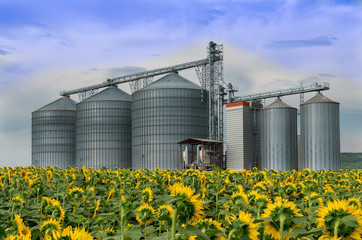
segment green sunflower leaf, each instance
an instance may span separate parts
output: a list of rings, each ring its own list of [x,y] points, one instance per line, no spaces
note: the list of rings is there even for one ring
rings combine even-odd
[[[261,218],[261,220],[265,221],[263,222],[268,222],[273,221],[273,218],[271,217],[264,217],[266,218]]]
[[[353,228],[359,227],[359,225],[355,217],[351,215],[348,215],[344,217],[341,220],[344,224],[350,227],[355,227]]]
[[[158,218],[160,221],[166,221],[167,225],[167,226],[171,226],[172,224],[172,219],[167,215],[165,214],[161,216]]]
[[[305,216],[301,217],[296,217],[292,219],[293,222],[297,224],[302,224],[306,222],[308,218]]]
[[[143,235],[140,229],[136,228],[133,228],[127,231],[125,231],[125,234],[129,236],[130,237],[132,238],[130,239],[141,239],[139,238],[143,237]]]
[[[160,236],[154,237],[148,237],[145,239],[156,240],[165,240],[169,239],[169,236],[167,234],[167,233]]]
[[[306,236],[321,232],[323,228],[319,228],[313,229],[309,231],[301,227],[297,227],[292,230],[292,232],[283,232],[283,234],[290,237],[297,238],[306,237]]]
[[[192,236],[196,235],[202,237],[203,239],[210,240],[210,239],[207,235],[202,232],[197,228],[195,226],[191,226],[190,225],[186,226],[186,228],[178,227],[177,226],[177,231],[183,234],[185,234],[191,236]]]
[[[0,235],[1,237],[5,237],[6,235],[5,230],[4,229],[0,227]]]

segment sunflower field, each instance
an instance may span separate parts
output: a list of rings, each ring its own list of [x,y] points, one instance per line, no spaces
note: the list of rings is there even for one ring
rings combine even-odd
[[[185,171],[147,170],[102,169],[70,168],[64,170],[55,168],[20,167],[12,168],[0,168],[0,239],[115,239],[158,239],[184,240],[189,239],[267,239],[362,239],[362,171],[352,170],[326,171],[313,171],[309,170],[281,172],[270,170],[233,171],[216,169],[212,171],[189,170]]]

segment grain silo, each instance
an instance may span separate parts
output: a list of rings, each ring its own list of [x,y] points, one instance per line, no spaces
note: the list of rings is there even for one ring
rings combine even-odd
[[[290,106],[285,103],[278,97],[273,103],[264,108],[261,112],[261,167],[270,170],[272,169],[280,171],[288,171],[293,169],[297,169],[298,162],[297,155],[297,109]]]
[[[63,169],[69,166],[74,166],[75,162],[75,144],[76,122],[76,102],[68,97],[61,97],[61,98],[33,112],[32,113],[32,165],[40,167],[56,166]]]
[[[252,136],[253,116],[254,112],[251,111],[249,102],[235,102],[226,104],[226,137],[227,159],[226,167],[236,171],[246,169],[250,170],[252,166],[253,152],[252,147],[253,143]]]
[[[121,168],[131,168],[131,96],[114,86],[112,86],[81,102],[76,105],[77,114],[76,125],[76,164],[79,168],[83,166],[90,168],[98,169],[102,167],[113,169],[116,167]]]
[[[339,103],[333,101],[319,93],[316,96],[300,105],[301,125],[301,169],[308,168],[312,170],[320,170],[324,169],[329,170],[336,170],[340,169],[340,133],[339,110]]]
[[[181,162],[180,149],[177,143],[188,138],[207,138],[208,134],[208,113],[207,94],[197,85],[175,73],[171,73],[134,93],[132,96],[132,169],[180,169],[182,166]]]

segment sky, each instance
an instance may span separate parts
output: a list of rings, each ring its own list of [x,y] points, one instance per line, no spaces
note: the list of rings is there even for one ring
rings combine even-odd
[[[0,166],[31,166],[31,113],[60,97],[60,91],[74,89],[103,82],[109,78],[146,70],[163,67],[206,58],[208,42],[213,41],[224,46],[224,81],[233,84],[238,91],[236,95],[241,96],[275,90],[293,88],[317,82],[328,82],[331,88],[323,94],[340,104],[341,152],[362,152],[362,1],[308,0],[177,0],[170,1],[152,0],[86,0],[71,1],[67,0],[42,1],[28,0],[0,0]],[[179,74],[197,83],[198,79],[194,69],[179,72]],[[299,108],[299,96],[282,97],[286,103]],[[131,94],[129,86],[123,83],[120,88]],[[307,93],[305,99],[313,97],[316,93]],[[79,101],[78,95],[71,95],[72,99]],[[274,100],[269,98],[265,103],[269,104]]]

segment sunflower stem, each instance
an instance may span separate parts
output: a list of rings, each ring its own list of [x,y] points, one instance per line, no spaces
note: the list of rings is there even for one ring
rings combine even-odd
[[[172,240],[175,240],[176,230],[176,225],[178,212],[178,208],[176,208],[174,212],[174,214],[172,220],[172,233],[171,231],[172,236]]]
[[[232,229],[228,235],[228,239],[226,240],[231,240],[232,238],[232,237],[237,230],[238,229],[233,229],[233,231]]]
[[[283,214],[281,214],[280,217],[280,240],[283,240],[284,222],[285,224],[286,216]]]
[[[163,222],[159,221],[159,232],[158,236],[161,236],[162,228],[162,223]]]
[[[14,202],[12,206],[11,217],[12,215],[12,221],[14,218],[14,212],[15,204]]]
[[[340,219],[338,219],[335,221],[334,230],[334,237],[338,237],[338,228],[340,221],[341,223]]]
[[[124,208],[122,205],[121,212],[121,219],[120,223],[121,227],[121,233],[122,231],[121,236],[121,240],[125,239],[124,238],[124,228],[125,222],[124,224],[125,219],[124,212]]]
[[[311,227],[312,223],[313,214],[311,210],[312,204],[311,199],[311,195],[309,192],[308,199],[308,206],[309,220],[309,224],[308,222],[309,227],[308,230],[311,230],[312,226]]]

